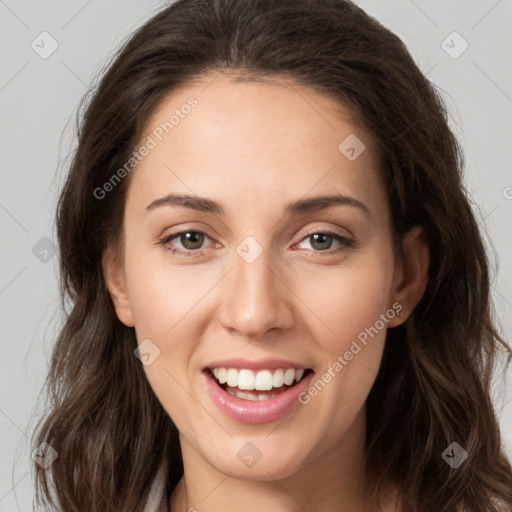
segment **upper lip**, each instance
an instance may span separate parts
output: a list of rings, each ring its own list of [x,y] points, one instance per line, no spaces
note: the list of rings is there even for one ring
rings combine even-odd
[[[231,359],[216,360],[206,365],[205,368],[232,368],[256,370],[271,369],[285,369],[289,368],[298,369],[309,369],[309,367],[297,362],[281,359],[271,358],[256,360],[250,360],[243,358],[229,358]]]

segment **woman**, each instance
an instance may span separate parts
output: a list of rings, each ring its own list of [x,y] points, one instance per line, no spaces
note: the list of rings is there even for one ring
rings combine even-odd
[[[36,465],[38,499],[63,511],[166,510],[216,510],[485,511],[508,510],[512,505],[512,468],[505,456],[488,388],[497,352],[510,349],[496,333],[490,311],[488,264],[482,240],[461,181],[462,153],[447,124],[443,102],[413,61],[400,39],[346,0],[224,0],[206,1],[178,0],[140,28],[111,63],[80,120],[79,142],[57,211],[63,299],[72,299],[72,308],[55,347],[48,382],[53,407],[36,432],[35,444],[48,443],[59,455],[46,470]]]

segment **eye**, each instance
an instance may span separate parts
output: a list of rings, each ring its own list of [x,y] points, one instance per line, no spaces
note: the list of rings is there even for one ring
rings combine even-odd
[[[353,240],[347,238],[339,234],[327,231],[317,231],[319,232],[308,233],[299,244],[304,242],[306,240],[310,239],[310,246],[314,252],[325,252],[331,248],[333,241],[338,241],[338,246],[327,254],[331,254],[339,252],[353,245]]]
[[[204,254],[201,249],[206,239],[210,239],[204,232],[196,230],[186,230],[166,236],[159,241],[166,251],[171,251],[173,255],[182,256],[200,256]],[[353,240],[347,238],[334,232],[324,231],[320,231],[307,234],[298,245],[311,238],[310,245],[312,249],[305,249],[315,253],[326,253],[326,255],[337,253],[353,245]],[[334,241],[338,242],[338,246],[329,251]],[[178,247],[172,247],[178,244]]]
[[[202,255],[201,251],[197,251],[202,247],[206,237],[208,240],[209,238],[204,232],[195,230],[188,230],[172,234],[165,237],[160,240],[160,243],[166,251],[170,251],[174,254],[179,255]],[[178,249],[168,245],[175,239],[181,244],[182,250],[178,245]],[[172,245],[177,244],[174,241]]]

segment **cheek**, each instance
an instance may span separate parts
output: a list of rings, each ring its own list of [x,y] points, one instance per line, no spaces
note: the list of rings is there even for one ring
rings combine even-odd
[[[144,248],[127,240],[125,265],[127,278],[129,298],[137,332],[139,337],[153,337],[166,343],[171,340],[175,331],[182,327],[181,323],[183,319],[187,322],[190,313],[198,302],[208,289],[209,280],[202,271],[194,270],[194,265],[169,265],[167,260],[168,256],[161,246]]]
[[[311,397],[316,404],[315,414],[324,419],[325,423],[333,425],[333,431],[339,432],[352,420],[363,405],[378,373],[384,347],[388,322],[396,315],[389,302],[392,279],[393,257],[385,251],[376,251],[373,257],[366,258],[350,268],[340,268],[331,273],[324,286],[309,286],[308,304],[318,315],[320,321],[315,323],[318,327],[313,334],[323,361],[317,376],[319,380],[312,390]]]
[[[139,343],[148,338],[159,348],[159,355],[152,364],[144,367],[149,382],[161,402],[168,411],[175,410],[190,409],[190,395],[185,391],[194,380],[199,367],[197,360],[197,349],[201,342],[205,321],[211,320],[211,314],[205,311],[211,309],[209,290],[219,279],[219,269],[212,265],[181,265],[169,263],[170,257],[161,247],[144,247],[127,239],[125,264],[129,298],[135,325],[136,336]],[[198,412],[192,407],[191,413]]]
[[[303,283],[303,295],[307,292],[308,302],[319,318],[322,331],[326,333],[317,337],[323,348],[332,358],[348,350],[353,340],[359,339],[364,341],[364,334],[379,321],[380,315],[385,314],[390,306],[389,301],[392,276],[392,260],[380,257],[351,267],[340,268],[330,273],[324,284],[320,283]],[[386,335],[380,321],[376,327]]]
[[[125,261],[129,292],[138,343],[145,339],[150,339],[160,350],[159,356],[149,365],[143,367],[148,381],[158,399],[180,431],[192,432],[196,422],[202,425],[201,407],[191,407],[191,395],[189,391],[194,375],[189,371],[194,361],[194,353],[200,341],[197,330],[200,323],[198,317],[205,302],[200,300],[207,292],[214,280],[193,269],[193,265],[174,266],[166,265],[166,254],[163,249],[157,248],[142,250],[133,246],[132,251]]]

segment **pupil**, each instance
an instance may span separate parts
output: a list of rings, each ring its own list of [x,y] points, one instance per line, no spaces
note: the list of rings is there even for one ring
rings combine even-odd
[[[312,247],[320,250],[324,250],[329,248],[331,244],[332,240],[332,235],[318,234],[319,233],[312,235],[313,240],[311,243]],[[315,247],[314,243],[320,243],[321,247]],[[320,242],[317,241],[320,239]],[[326,240],[327,238],[327,242],[326,244]]]
[[[202,245],[204,236],[203,234],[196,232],[189,232],[181,235],[181,241],[184,247],[191,250],[199,248]]]

